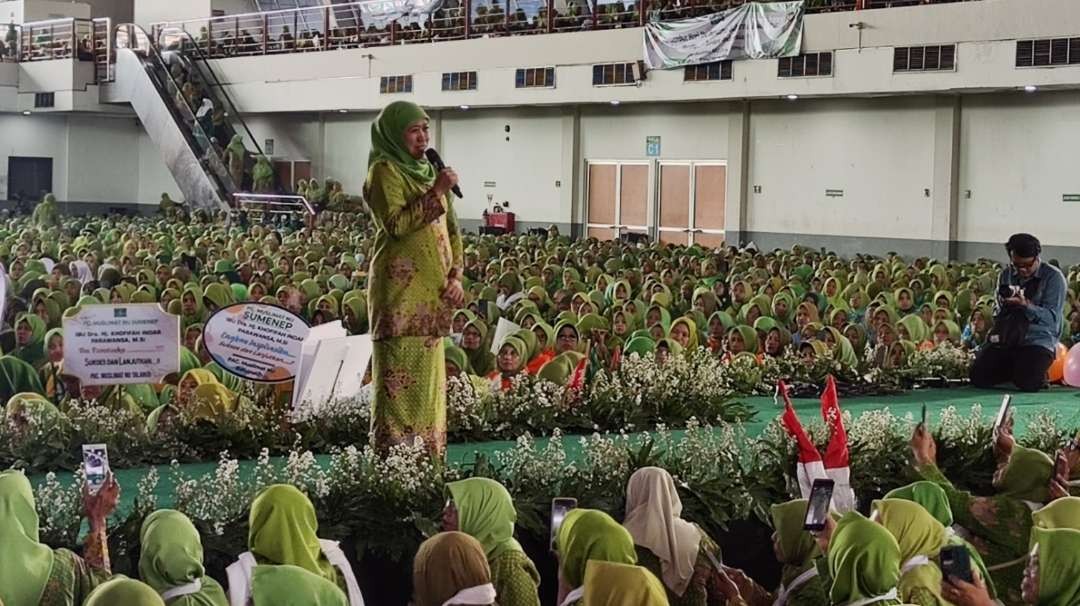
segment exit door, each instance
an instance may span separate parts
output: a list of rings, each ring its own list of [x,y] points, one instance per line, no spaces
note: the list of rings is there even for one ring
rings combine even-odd
[[[8,158],[8,179],[7,200],[24,200],[28,202],[35,203],[43,198],[44,194],[52,192],[53,188],[52,183],[52,158],[30,157],[17,157],[13,156]]]

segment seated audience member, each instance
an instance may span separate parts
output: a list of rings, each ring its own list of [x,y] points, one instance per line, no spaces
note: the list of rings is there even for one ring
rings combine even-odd
[[[557,602],[559,606],[570,606],[583,603],[582,599],[587,589],[584,585],[586,569],[590,561],[597,561],[631,565],[636,565],[637,561],[633,540],[628,531],[608,515],[600,511],[588,509],[575,509],[567,513],[556,537],[556,550],[559,562],[559,596]]]
[[[996,295],[998,310],[986,344],[979,352],[971,369],[970,376],[973,385],[985,388],[1012,381],[1020,391],[1037,391],[1045,385],[1047,371],[1053,362],[1060,334],[1067,289],[1065,279],[1059,269],[1041,260],[1041,245],[1038,239],[1029,234],[1020,233],[1012,236],[1005,245],[1011,261],[999,277]]]
[[[916,428],[911,442],[917,473],[925,479],[935,483],[945,491],[954,520],[973,536],[972,541],[985,557],[986,566],[994,570],[996,589],[1003,602],[1010,604],[1020,604],[1019,588],[1032,525],[1031,511],[1041,508],[1050,498],[1050,486],[1054,480],[1054,461],[1047,455],[1037,450],[1016,446],[1007,426],[999,432],[995,446],[999,464],[992,481],[999,494],[985,497],[958,490],[942,473],[936,463],[936,444],[931,434],[920,426]]]
[[[305,606],[351,606],[346,594],[335,584],[323,577],[298,566],[288,565],[258,565],[253,569],[252,578],[253,595],[250,602],[251,606],[293,606],[301,604]]]
[[[519,603],[504,599],[500,602],[496,602],[496,589],[492,582],[492,575],[482,545],[474,538],[462,532],[442,532],[422,543],[414,559],[413,568],[414,606],[440,606],[463,605],[490,606],[496,604],[515,604]]]
[[[517,515],[511,496],[503,486],[494,480],[483,478],[471,478],[446,485],[452,499],[443,514],[443,530],[463,532],[479,541],[489,562],[491,582],[495,587],[499,604],[539,605],[538,589],[540,581],[539,572],[518,543],[513,537]]]
[[[19,471],[0,472],[0,579],[0,603],[11,605],[37,605],[80,606],[93,589],[107,580],[111,574],[107,537],[106,519],[117,507],[119,487],[111,475],[97,494],[83,492],[83,507],[89,522],[82,557],[66,549],[53,549],[39,541],[39,519],[32,488],[28,479]],[[121,602],[99,601],[99,606]]]
[[[220,584],[206,575],[203,560],[203,549],[199,533],[187,516],[175,510],[163,509],[152,512],[143,522],[140,535],[140,558],[138,564],[140,579],[159,594],[168,606],[228,606],[229,602]]]
[[[773,603],[777,606],[811,606],[828,603],[827,591],[814,560],[821,555],[814,538],[804,527],[808,503],[805,498],[771,506],[771,516],[774,528],[773,541],[773,548],[778,561],[782,564],[781,584],[775,595]]]
[[[826,517],[826,528],[816,536],[819,548],[825,553],[831,605],[840,606],[870,605],[879,606],[896,606],[903,603],[897,598],[900,577],[901,559],[900,549],[895,539],[887,530],[856,512],[848,512],[837,521]]]
[[[522,373],[527,361],[528,349],[524,341],[516,337],[508,337],[500,347],[497,359],[497,369],[491,373],[487,377],[491,384],[492,392],[509,391],[513,384],[514,377]]]
[[[330,582],[346,593],[349,606],[363,606],[363,599],[350,564],[336,542],[319,539],[317,535],[318,524],[314,508],[310,500],[294,486],[278,484],[264,489],[252,503],[249,518],[248,544],[250,551],[241,554],[236,562],[227,568],[230,602],[231,606],[246,606],[254,595],[260,594],[259,577],[253,574],[258,568],[285,565],[297,566]],[[277,578],[269,571],[264,571],[263,578]]]
[[[682,504],[671,476],[666,470],[655,467],[646,467],[638,470],[631,476],[627,486],[626,518],[623,525],[632,536],[639,564],[662,579],[669,602],[676,605],[705,605],[727,600],[739,600],[738,590],[717,565],[720,561],[719,548],[699,527],[680,518]]]
[[[899,598],[906,603],[922,606],[939,606],[947,603],[940,593],[942,578],[941,570],[936,562],[943,547],[947,546],[948,534],[945,527],[919,505],[910,501],[894,499],[874,501],[871,517],[892,534],[899,544],[901,559],[901,573],[898,586]]]

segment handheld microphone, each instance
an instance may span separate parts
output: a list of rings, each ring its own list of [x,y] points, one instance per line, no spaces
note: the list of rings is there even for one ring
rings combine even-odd
[[[437,171],[442,171],[447,167],[437,152],[434,148],[426,148],[425,155],[428,161],[434,166]],[[462,191],[458,185],[455,185],[452,189],[452,191],[459,199],[463,197]]]

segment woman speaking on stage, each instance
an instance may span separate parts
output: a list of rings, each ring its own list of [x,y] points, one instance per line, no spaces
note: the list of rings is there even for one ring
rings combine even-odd
[[[463,304],[461,238],[449,191],[457,184],[457,176],[451,169],[438,170],[424,158],[429,140],[429,118],[422,108],[410,102],[398,101],[385,107],[371,127],[371,148],[364,194],[372,213],[376,230],[368,284],[371,335],[373,340],[373,371],[372,438],[375,448],[384,455],[392,446],[421,438],[432,457],[444,454],[446,443],[445,367],[443,337],[450,333],[452,312]]]

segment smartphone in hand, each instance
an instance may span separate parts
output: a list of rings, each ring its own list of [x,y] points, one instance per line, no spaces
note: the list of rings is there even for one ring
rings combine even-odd
[[[964,581],[968,583],[974,583],[973,574],[971,564],[970,555],[966,548],[962,546],[948,546],[941,549],[940,554],[940,566],[944,579],[956,578]]]
[[[806,517],[804,521],[804,529],[813,532],[824,530],[826,523],[826,519],[830,514],[832,496],[835,484],[832,479],[815,479],[810,494]]]
[[[86,484],[90,493],[95,495],[99,492],[106,481],[110,470],[108,458],[107,446],[103,444],[84,444],[82,448],[83,456],[83,466]]]
[[[577,508],[577,499],[565,497],[558,497],[552,500],[550,524],[551,531],[550,538],[550,547],[552,552],[556,552],[556,538],[567,513],[571,510]]]

